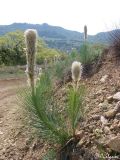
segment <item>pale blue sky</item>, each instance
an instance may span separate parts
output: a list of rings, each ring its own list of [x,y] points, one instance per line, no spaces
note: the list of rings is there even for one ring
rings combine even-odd
[[[53,25],[59,26],[72,30],[74,30],[82,32],[83,31],[83,27],[86,23],[88,27],[88,34],[95,34],[98,32],[109,30],[113,28],[114,24],[118,24],[120,20],[120,0],[0,0],[0,25],[3,24],[10,24],[16,22],[24,22],[37,24],[46,23]]]

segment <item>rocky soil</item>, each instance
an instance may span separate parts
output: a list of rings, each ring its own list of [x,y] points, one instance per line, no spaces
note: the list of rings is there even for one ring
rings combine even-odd
[[[79,159],[99,159],[103,157],[104,159],[108,159],[111,157],[114,159],[120,159],[120,66],[113,56],[108,54],[104,57],[101,68],[100,68],[99,72],[95,74],[91,77],[86,79],[81,79],[80,84],[85,85],[86,91],[86,99],[85,97],[86,105],[86,112],[85,117],[83,121],[79,123],[78,133],[77,133],[80,137],[80,141],[78,142],[77,147],[80,148],[78,152],[81,152],[81,149],[84,149],[84,155]],[[65,88],[61,88],[58,92],[60,98],[62,102],[66,101],[65,96]],[[70,81],[67,85],[68,86],[72,85]],[[68,80],[69,78],[67,75],[66,79]],[[86,153],[85,152],[85,148],[86,150],[87,148]],[[87,158],[85,158],[86,156],[87,154]],[[89,154],[88,152],[89,149]]]
[[[83,125],[84,126],[80,125],[80,129],[81,127],[83,132],[84,137],[80,140],[79,145],[82,145],[90,149],[93,154],[99,157],[100,157],[102,153],[103,156],[113,156],[113,158],[116,154],[118,157],[116,158],[120,159],[120,65],[116,63],[115,59],[109,55],[107,55],[107,56],[103,62],[102,66],[99,72],[97,73],[92,77],[83,82],[81,82],[85,84],[87,90],[86,93],[86,108],[87,106],[86,115],[86,120],[83,124]]]

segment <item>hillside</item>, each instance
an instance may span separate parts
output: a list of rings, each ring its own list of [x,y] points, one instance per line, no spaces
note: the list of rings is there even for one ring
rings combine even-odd
[[[120,93],[120,86],[119,82],[120,74],[119,76],[120,70],[120,66],[116,64],[113,57],[108,55],[103,61],[102,66],[97,74],[85,80],[82,80],[81,83],[85,84],[87,89],[86,96],[86,100],[87,108],[86,119],[82,124],[81,122],[78,129],[82,134],[79,143],[80,148],[86,148],[86,149],[83,153],[82,149],[79,152],[84,156],[80,158],[85,160],[92,159],[91,154],[86,153],[88,148],[94,156],[98,156],[100,160],[100,157],[105,155],[104,150],[108,153],[106,159],[110,156],[116,157],[120,156],[119,152],[120,150],[120,143],[119,139],[120,133],[119,134],[120,124],[120,107],[119,103],[120,97],[117,99],[112,99],[117,92]],[[23,110],[19,105],[16,105],[16,89],[14,88],[19,88],[25,85],[25,79],[11,79],[7,80],[0,80],[1,96],[0,103],[1,101],[1,133],[0,131],[1,137],[1,149],[0,151],[1,155],[1,159],[21,159],[25,160],[42,159],[41,157],[49,147],[40,139],[34,135],[33,138],[31,134],[32,129],[27,127],[23,122],[26,118],[24,117]],[[67,86],[62,86],[57,92],[59,98],[61,95],[61,101],[65,101],[65,87]],[[100,116],[105,116],[104,124],[102,124]],[[116,107],[118,112],[114,112]],[[67,85],[71,85],[70,81]],[[99,148],[101,145],[101,149]]]
[[[40,37],[42,37],[45,41],[47,43],[48,47],[60,49],[66,51],[71,51],[72,48],[77,48],[78,50],[83,41],[83,33],[82,33],[75,31],[68,30],[61,27],[48,25],[47,23],[41,24],[37,24],[19,23],[14,23],[10,25],[0,25],[0,35],[3,35],[8,32],[12,32],[17,30],[21,30],[23,31],[29,28],[32,28],[37,30]],[[88,36],[88,41],[92,43],[108,43],[108,38],[109,32],[102,32],[93,36],[89,35]]]

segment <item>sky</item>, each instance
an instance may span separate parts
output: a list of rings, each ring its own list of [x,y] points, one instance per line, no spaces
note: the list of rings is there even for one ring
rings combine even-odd
[[[83,28],[86,24],[88,28],[88,34],[96,34],[96,33],[114,29],[115,25],[118,25],[120,21],[120,0],[0,0],[0,25],[4,25],[9,24],[16,22],[24,23],[22,22],[37,24],[47,23],[51,25],[64,27],[64,28],[81,32],[83,32]]]

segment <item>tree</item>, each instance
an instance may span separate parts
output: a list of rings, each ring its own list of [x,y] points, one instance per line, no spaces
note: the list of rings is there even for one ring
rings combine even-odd
[[[25,64],[25,57],[24,44],[24,40],[23,33],[20,31],[15,31],[17,32],[13,32],[7,33],[4,37],[3,35],[0,39],[0,62],[1,64],[10,65],[14,65],[19,64],[17,65],[24,64]]]

